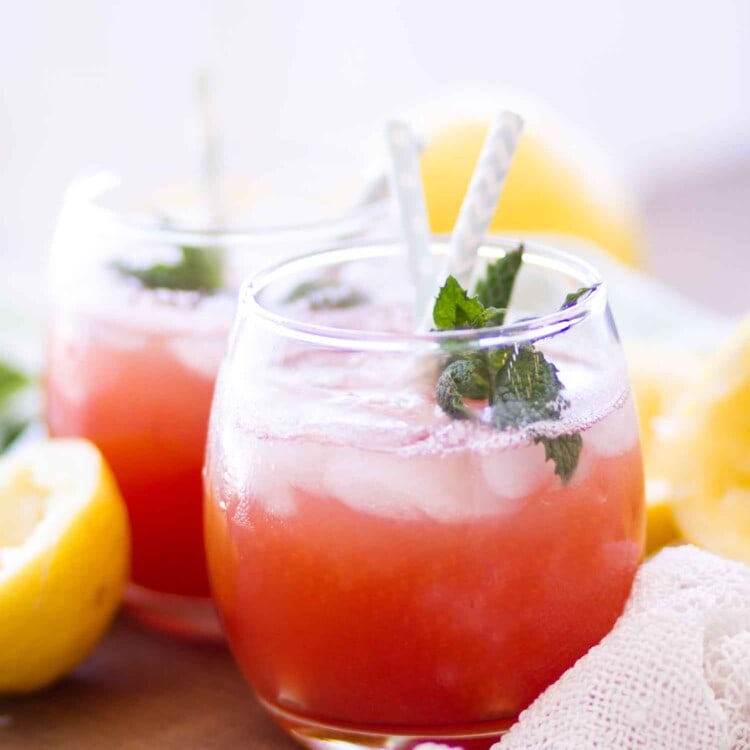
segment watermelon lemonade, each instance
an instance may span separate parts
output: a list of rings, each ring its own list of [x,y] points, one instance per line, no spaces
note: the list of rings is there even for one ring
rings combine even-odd
[[[47,391],[47,422],[52,435],[85,437],[96,443],[112,466],[128,508],[132,534],[132,582],[126,597],[129,610],[151,626],[188,635],[221,637],[210,594],[204,551],[202,471],[209,414],[215,380],[233,321],[238,286],[246,273],[269,260],[334,237],[366,234],[381,213],[376,204],[319,213],[309,206],[302,222],[279,224],[240,190],[236,204],[226,200],[226,224],[218,227],[199,211],[202,202],[186,186],[178,187],[176,200],[162,187],[132,186],[107,173],[98,173],[70,188],[53,245],[51,274],[53,302],[48,334]],[[249,212],[254,222],[239,224]]]
[[[412,335],[406,289],[393,282],[400,261],[393,246],[379,244],[308,257],[262,274],[246,289],[214,403],[207,460],[205,516],[209,565],[214,595],[234,654],[258,697],[282,726],[312,748],[347,740],[352,746],[401,747],[420,739],[492,738],[611,628],[624,606],[643,549],[643,481],[637,421],[619,345],[596,273],[580,262],[544,248],[527,249],[513,298],[518,317],[534,319],[483,329]],[[507,355],[521,380],[536,377],[523,369],[524,357],[553,373],[562,390],[546,419],[503,427],[476,391],[459,406],[445,398],[445,374],[452,365]],[[586,285],[591,290],[560,313],[550,301]],[[504,257],[508,244],[484,247],[488,259]]]
[[[132,581],[143,589],[187,597],[209,597],[209,589],[203,546],[201,470],[211,397],[234,306],[231,294],[205,297],[171,290],[158,295],[137,286],[116,283],[104,284],[105,294],[93,293],[79,297],[77,308],[53,321],[49,332],[47,394],[47,421],[52,435],[85,436],[99,446],[113,469],[128,506],[132,532],[133,554],[131,568]]]

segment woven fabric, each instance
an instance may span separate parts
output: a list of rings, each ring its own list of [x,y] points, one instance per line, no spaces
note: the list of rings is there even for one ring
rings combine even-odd
[[[625,611],[611,632],[536,700],[492,750],[750,750],[750,568],[688,546],[666,549],[641,566]],[[421,750],[438,750],[431,742]]]
[[[750,750],[750,568],[687,546],[665,550],[640,567],[627,608],[610,634],[584,656],[522,714],[517,724],[492,750]]]

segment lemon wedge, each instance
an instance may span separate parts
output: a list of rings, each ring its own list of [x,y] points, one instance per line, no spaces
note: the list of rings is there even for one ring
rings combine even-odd
[[[697,356],[685,348],[662,343],[629,342],[625,347],[630,377],[636,399],[641,430],[641,445],[647,467],[655,436],[663,419],[677,404],[681,395],[688,385],[696,376]]]
[[[0,459],[0,693],[24,693],[44,688],[68,672],[89,653],[108,625],[121,600],[128,577],[129,557],[129,531],[126,510],[110,470],[98,450],[88,441],[61,439],[30,444]]]
[[[696,358],[686,350],[662,344],[642,343],[627,344],[626,349],[629,370],[637,406],[641,431],[641,442],[646,478],[647,519],[646,552],[652,554],[666,545],[677,541],[680,536],[671,503],[670,486],[661,479],[652,477],[653,469],[655,436],[665,416],[673,409],[695,373]]]
[[[654,446],[651,477],[672,508],[677,526],[685,540],[726,557],[750,563],[750,316],[746,316],[732,336],[711,358],[702,374],[686,387],[673,410],[663,421]]]

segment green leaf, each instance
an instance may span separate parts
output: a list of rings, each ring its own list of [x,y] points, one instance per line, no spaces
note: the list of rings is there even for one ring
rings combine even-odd
[[[552,438],[540,436],[534,439],[535,444],[542,443],[545,449],[545,460],[552,460],[555,465],[555,472],[561,479],[563,484],[567,484],[571,478],[577,466],[579,460],[583,442],[580,433],[573,433]]]
[[[463,398],[475,399],[487,399],[489,392],[489,385],[486,371],[480,360],[467,358],[454,361],[448,364],[438,380],[436,387],[436,401],[444,411],[455,418],[464,419],[472,417],[472,412],[464,403]]]
[[[504,321],[507,311],[504,309],[490,307],[485,309],[476,322],[478,327],[490,327],[502,325]]]
[[[294,287],[286,296],[283,300],[284,304],[291,304],[306,298],[314,294],[331,286],[333,282],[327,279],[314,279],[301,282]]]
[[[505,312],[509,305],[516,279],[522,263],[524,249],[522,244],[515,250],[510,252],[487,267],[485,279],[478,281],[475,290],[478,299],[486,307],[494,307]],[[496,324],[502,324],[504,317],[504,313],[502,317]]]
[[[13,395],[25,387],[30,384],[30,379],[26,374],[15,368],[5,363],[0,362],[0,406],[4,403]]]
[[[21,413],[17,406],[17,401],[14,396],[33,384],[32,378],[20,370],[4,362],[0,362],[0,454],[26,429],[32,417]]]
[[[546,460],[554,460],[556,473],[565,484],[569,481],[577,465],[582,447],[582,437],[578,432],[551,438],[534,434],[535,423],[559,420],[569,405],[557,367],[531,344],[462,353],[452,341],[443,345],[454,352],[436,383],[436,400],[441,409],[455,419],[473,419],[475,414],[464,401],[486,399],[492,410],[492,426],[501,430],[527,428],[535,443],[544,443]],[[444,330],[487,327],[503,323],[522,261],[523,245],[487,267],[487,277],[477,283],[476,297],[470,297],[453,276],[449,276],[437,297],[433,311],[433,318],[437,329]],[[583,288],[567,296],[561,309],[569,308],[590,289]]]
[[[494,409],[493,420],[496,426],[503,429],[528,425],[538,421],[555,419],[559,418],[567,402],[562,396],[563,386],[558,376],[557,367],[546,359],[543,354],[532,346],[527,344],[512,349],[504,364],[495,377],[495,386],[493,404]]]
[[[26,429],[29,425],[31,421],[18,419],[5,420],[0,417],[0,453],[4,452]]]
[[[475,297],[470,297],[451,274],[439,291],[438,295],[433,308],[433,320],[438,330],[451,330],[478,327],[484,327],[485,306]]]
[[[582,297],[589,293],[594,287],[580,287],[576,292],[568,293],[560,309],[561,311],[566,309],[572,306]]]
[[[211,293],[220,289],[223,284],[223,252],[217,248],[186,246],[179,246],[180,258],[173,264],[159,263],[143,268],[136,267],[123,263],[115,263],[115,269],[123,275],[136,279],[145,287],[151,289],[166,289],[192,291]]]
[[[334,280],[318,279],[302,282],[294,287],[284,300],[285,303],[292,303],[302,300],[306,301],[311,310],[351,308],[365,303],[369,300],[362,291]]]

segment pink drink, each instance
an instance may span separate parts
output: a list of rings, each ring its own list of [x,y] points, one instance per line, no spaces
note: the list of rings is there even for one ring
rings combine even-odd
[[[51,434],[87,437],[97,444],[111,464],[129,510],[132,532],[132,583],[125,599],[130,611],[153,626],[187,635],[222,637],[211,599],[204,551],[202,472],[211,396],[235,309],[237,290],[246,274],[267,262],[342,236],[360,236],[381,220],[384,205],[378,197],[352,206],[342,202],[358,192],[342,192],[331,161],[325,161],[327,169],[315,169],[305,161],[310,178],[299,193],[295,190],[303,165],[293,171],[295,182],[261,185],[228,177],[222,187],[221,221],[206,209],[205,196],[195,184],[150,179],[136,185],[123,182],[111,172],[96,173],[70,186],[58,225],[50,261],[51,301],[47,372],[47,418]]]
[[[521,431],[504,431],[447,416],[434,403],[434,375],[421,359],[385,351],[358,350],[351,342],[333,351],[302,341],[280,341],[250,314],[236,326],[232,351],[215,402],[207,463],[206,533],[213,593],[235,656],[256,693],[280,723],[305,744],[346,738],[363,746],[373,737],[462,738],[494,735],[610,630],[624,606],[643,548],[643,481],[637,421],[621,357],[607,360],[570,350],[565,335],[538,344],[557,365],[571,404],[560,423],[545,426],[548,435],[580,432],[584,447],[569,483],[563,483],[543,450]],[[309,323],[356,330],[397,332],[409,318],[407,308],[373,305],[316,315]],[[257,361],[266,369],[252,374]]]
[[[225,347],[226,333],[233,306],[230,296],[200,300],[189,293],[164,291],[158,294],[123,284],[110,287],[105,306],[93,303],[69,316],[58,318],[50,330],[47,387],[47,417],[51,434],[87,437],[98,445],[112,467],[128,506],[133,537],[132,580],[136,585],[158,592],[201,598],[209,595],[203,540],[201,468],[203,461],[208,417],[216,372]]]

